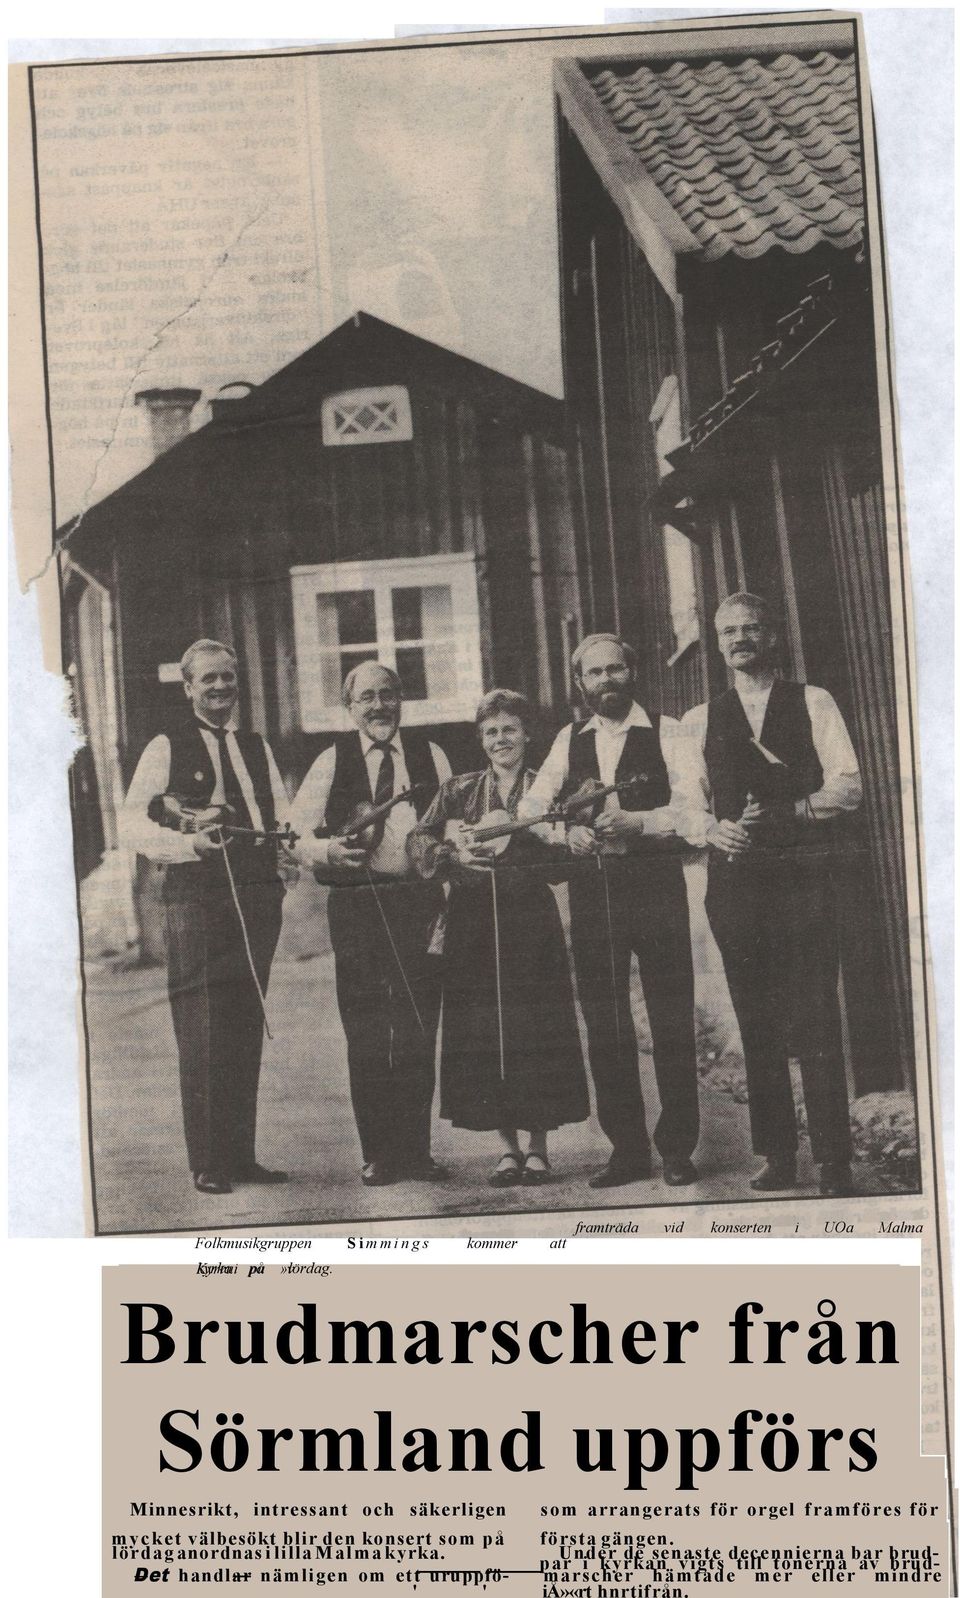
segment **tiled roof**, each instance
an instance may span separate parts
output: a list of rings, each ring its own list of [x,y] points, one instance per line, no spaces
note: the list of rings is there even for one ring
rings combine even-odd
[[[589,74],[592,87],[610,119],[643,164],[651,179],[697,240],[706,260],[715,260],[729,253],[755,258],[776,245],[798,255],[824,242],[840,248],[858,244],[863,230],[862,172],[853,56],[821,52],[809,58],[784,53],[772,60],[676,62],[658,71],[643,65]]]

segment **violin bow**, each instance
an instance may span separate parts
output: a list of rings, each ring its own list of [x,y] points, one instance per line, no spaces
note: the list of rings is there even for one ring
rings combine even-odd
[[[422,1034],[426,1037],[426,1029],[384,908],[379,895],[370,867],[367,863],[364,868],[367,880],[379,913],[398,969],[407,995]],[[346,837],[356,836],[385,817],[397,804],[409,798],[424,785],[416,783],[385,801],[368,815],[361,826]]]
[[[375,881],[368,864],[365,869],[368,884],[371,890],[387,935],[390,946],[418,1024],[422,1033],[426,1036],[426,1029],[418,1007],[402,960],[391,930],[388,918],[381,902]]]

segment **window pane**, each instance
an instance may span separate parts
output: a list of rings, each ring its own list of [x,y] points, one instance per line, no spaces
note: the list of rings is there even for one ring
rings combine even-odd
[[[452,638],[445,641],[429,645],[425,648],[427,692],[426,697],[433,701],[452,701],[458,697],[455,646]]]
[[[424,636],[421,598],[423,591],[418,587],[392,589],[392,599],[394,635],[397,640],[419,640]]]
[[[352,592],[337,593],[333,596],[336,606],[339,634],[338,642],[342,645],[370,644],[376,641],[375,598],[371,589]]]
[[[446,585],[434,585],[421,589],[421,603],[423,622],[423,632],[419,635],[428,640],[447,636],[453,632],[453,613],[451,588]]]
[[[329,707],[336,706],[340,701],[341,679],[339,673],[339,656],[335,653],[325,653],[320,656],[319,662],[322,703]]]
[[[413,648],[398,648],[396,652],[397,670],[401,680],[405,699],[414,701],[428,699],[424,651],[421,647]]]

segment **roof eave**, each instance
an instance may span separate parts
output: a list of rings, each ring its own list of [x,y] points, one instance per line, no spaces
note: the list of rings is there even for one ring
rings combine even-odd
[[[664,196],[637,155],[602,108],[579,60],[566,58],[555,63],[555,87],[562,113],[575,133],[662,287],[674,302],[678,298],[676,257],[702,251],[696,238]]]

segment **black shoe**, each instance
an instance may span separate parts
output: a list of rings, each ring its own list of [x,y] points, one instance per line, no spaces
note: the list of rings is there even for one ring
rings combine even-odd
[[[397,1173],[391,1168],[378,1161],[370,1161],[362,1167],[361,1178],[363,1185],[373,1187],[392,1185],[400,1179]]]
[[[631,1159],[619,1158],[615,1156],[611,1158],[606,1166],[589,1178],[588,1184],[591,1189],[615,1188],[650,1179],[652,1170],[649,1156]]]
[[[518,1152],[506,1151],[500,1158],[496,1166],[488,1178],[488,1184],[495,1188],[505,1188],[520,1184],[522,1180],[523,1168],[523,1156]]]
[[[269,1169],[255,1162],[253,1165],[233,1173],[233,1180],[245,1184],[275,1185],[284,1183],[288,1181],[288,1172]]]
[[[829,1161],[821,1166],[819,1189],[821,1196],[834,1198],[855,1196],[856,1191],[849,1163]]]
[[[429,1156],[425,1156],[406,1165],[402,1169],[402,1175],[408,1179],[416,1181],[445,1181],[449,1175],[448,1169],[435,1161]]]
[[[553,1180],[553,1173],[547,1156],[528,1151],[525,1157],[522,1174],[522,1183],[526,1186],[538,1186],[550,1184]],[[530,1160],[540,1163],[531,1166]]]
[[[668,1185],[678,1187],[692,1184],[698,1181],[698,1173],[696,1167],[689,1158],[677,1159],[663,1159],[663,1180]]]
[[[209,1173],[200,1172],[194,1174],[194,1185],[197,1191],[209,1194],[228,1194],[233,1191],[231,1183],[223,1177]]]
[[[776,1159],[770,1158],[758,1174],[750,1182],[750,1187],[756,1191],[777,1191],[797,1186],[797,1170],[795,1158]]]

